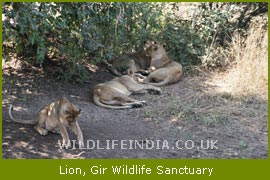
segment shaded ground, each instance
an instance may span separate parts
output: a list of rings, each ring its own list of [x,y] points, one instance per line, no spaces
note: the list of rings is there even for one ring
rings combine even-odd
[[[88,82],[80,84],[75,84],[64,82],[56,82],[53,78],[47,79],[39,69],[32,69],[15,70],[7,67],[3,71],[2,100],[2,148],[3,158],[267,158],[268,137],[267,122],[267,99],[252,97],[235,99],[230,94],[217,91],[219,85],[211,82],[208,76],[204,77],[186,77],[180,82],[170,86],[162,87],[163,94],[159,96],[153,95],[134,95],[134,99],[147,100],[148,105],[140,109],[116,110],[104,109],[93,104],[90,99],[91,88],[97,84],[114,78],[109,72],[97,71],[91,75]],[[82,110],[79,121],[85,140],[99,140],[101,147],[106,147],[108,140],[138,140],[137,149],[121,149],[119,145],[112,149],[98,149],[96,143],[96,148],[84,150],[76,149],[60,149],[57,142],[62,136],[53,134],[44,137],[37,134],[31,125],[18,124],[5,121],[9,119],[7,112],[7,108],[10,103],[15,106],[14,117],[33,118],[39,109],[39,108],[63,96],[67,97]],[[216,148],[207,148],[207,140],[214,140]],[[154,149],[146,149],[147,144],[149,148],[152,142],[156,142],[160,139],[160,146],[155,145]],[[167,142],[171,149],[162,148],[162,142]],[[182,149],[172,148],[177,143]],[[139,149],[140,144],[145,149]],[[74,135],[70,136],[75,139]]]

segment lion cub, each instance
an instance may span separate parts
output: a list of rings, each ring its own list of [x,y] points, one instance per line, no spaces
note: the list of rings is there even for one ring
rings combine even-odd
[[[132,94],[133,93],[145,93],[147,92],[155,94],[161,94],[161,89],[157,87],[155,87],[151,85],[139,84],[136,80],[136,78],[134,74],[129,74],[131,75],[124,75],[120,77],[115,78],[110,81],[96,85],[94,88],[93,93],[93,100],[96,105],[106,108],[117,109],[136,108],[141,107],[147,102],[145,101],[140,101],[133,99],[128,96]]]
[[[9,110],[9,115],[10,117],[14,122],[28,124],[33,124],[35,129],[39,134],[44,136],[48,134],[48,130],[55,133],[59,133],[60,131],[63,140],[63,144],[70,146],[70,141],[68,133],[66,128],[69,127],[77,136],[78,142],[79,140],[79,145],[80,147],[84,146],[83,137],[82,131],[81,130],[78,124],[77,119],[81,111],[67,99],[63,97],[64,98],[62,98],[43,107],[37,114],[36,118],[33,120],[26,120],[16,119],[13,117],[11,112],[13,109],[12,105],[10,105]]]
[[[143,79],[142,83],[151,84],[151,85],[160,86],[171,84],[176,82],[180,80],[183,74],[183,70],[182,65],[176,62],[169,59],[163,45],[153,42],[151,45],[145,46],[147,55],[151,56],[151,61],[150,74],[146,77]]]
[[[143,49],[136,53],[126,55],[122,56],[119,57],[114,60],[111,67],[111,72],[115,75],[120,76],[124,75],[128,75],[131,70],[134,73],[138,72],[140,73],[144,73],[146,69],[150,68],[151,58],[150,56],[146,55],[145,48],[143,48]],[[146,41],[144,41],[144,47],[148,46],[153,42],[148,40]]]

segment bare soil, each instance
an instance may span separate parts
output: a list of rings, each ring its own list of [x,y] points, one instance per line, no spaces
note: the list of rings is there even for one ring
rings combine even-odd
[[[214,84],[209,75],[187,76],[181,81],[173,85],[162,87],[163,95],[142,94],[132,95],[135,99],[145,100],[149,103],[142,108],[123,110],[112,110],[99,107],[91,102],[91,89],[97,84],[114,78],[111,74],[103,70],[98,70],[91,74],[88,81],[78,84],[56,80],[52,77],[48,78],[40,69],[31,67],[17,68],[3,68],[2,82],[2,158],[29,158],[33,159],[40,158],[267,158],[268,140],[267,117],[267,100],[256,96],[234,98],[228,93],[218,92],[219,84]],[[50,133],[46,136],[41,136],[29,125],[8,122],[8,107],[10,103],[15,107],[14,116],[22,118],[34,118],[39,109],[45,105],[63,96],[67,97],[72,102],[82,109],[79,121],[85,140],[90,140],[89,149],[60,149],[58,142],[62,136]],[[113,143],[108,140],[124,140],[124,147],[118,146],[106,148],[108,142]],[[207,148],[207,142],[212,141],[215,146]],[[136,140],[138,145],[127,148]],[[93,141],[101,143],[93,148]],[[154,148],[150,148],[152,141],[156,143]],[[70,133],[72,139],[76,139],[75,134]],[[184,149],[173,148],[177,144]],[[170,146],[168,150],[166,142]],[[160,142],[158,147],[157,142]]]

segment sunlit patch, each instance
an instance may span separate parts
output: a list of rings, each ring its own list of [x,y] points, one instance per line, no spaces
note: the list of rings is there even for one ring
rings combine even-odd
[[[84,159],[86,158],[81,156],[86,153],[85,152],[85,151],[80,152],[77,154],[73,154],[65,152],[62,150],[58,150],[60,154],[61,153],[62,154],[62,158],[65,159]]]
[[[230,61],[233,62],[230,67],[227,67],[226,71],[222,73],[216,73],[211,76],[205,84],[214,87],[210,90],[214,93],[226,93],[226,95],[230,95],[237,98],[245,96],[246,97],[258,97],[264,100],[268,100],[268,48],[267,46],[268,32],[262,27],[253,26],[255,27],[251,27],[248,33],[246,39],[241,38],[237,33],[233,35],[231,44],[228,51],[230,52],[227,58],[231,58]]]
[[[22,127],[20,127],[19,130],[21,133],[27,133],[28,132],[26,128]]]
[[[11,139],[13,138],[9,135],[2,137],[5,139]]]
[[[9,142],[6,142],[2,143],[2,146],[9,146],[11,144]]]
[[[12,101],[13,102],[16,98],[16,96],[11,95],[6,98],[2,100],[2,107],[6,107],[9,106],[9,103],[10,105]]]
[[[26,108],[22,108],[24,107],[16,106],[18,107],[13,107],[13,110],[16,111],[28,111],[28,109]]]
[[[20,141],[15,143],[15,147],[24,147],[24,148],[28,146],[29,144],[29,143],[24,141]]]
[[[15,159],[19,159],[23,158],[23,152],[12,152],[12,155],[10,156],[17,158]]]
[[[96,66],[92,64],[86,63],[84,63],[84,66],[89,70],[92,72],[96,72],[99,68]]]

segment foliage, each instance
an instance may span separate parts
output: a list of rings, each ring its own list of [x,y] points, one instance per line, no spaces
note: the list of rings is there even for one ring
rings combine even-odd
[[[147,39],[154,39],[166,44],[168,53],[171,58],[182,63],[186,67],[202,64],[213,67],[218,67],[221,62],[218,62],[213,54],[213,49],[218,46],[226,46],[226,42],[230,40],[232,33],[241,27],[243,29],[249,22],[252,16],[265,12],[265,3],[244,4],[238,3],[222,3],[223,6],[215,9],[207,3],[200,3],[199,9],[194,12],[193,18],[185,21],[176,13],[180,7],[179,3],[123,3],[119,2],[103,3],[99,2],[75,3],[23,3],[7,2],[2,5],[3,16],[3,31],[2,33],[3,54],[7,60],[10,52],[20,56],[24,56],[26,60],[36,65],[47,66],[53,59],[59,62],[64,68],[64,72],[62,75],[64,79],[71,80],[75,77],[87,78],[87,71],[83,65],[85,62],[94,64],[105,61],[109,62],[115,57],[121,54],[137,51],[141,49],[143,41]],[[241,12],[236,21],[231,21],[237,12]]]
[[[134,51],[142,44],[143,40],[149,36],[148,32],[158,30],[158,25],[155,29],[156,20],[161,14],[157,10],[155,14],[149,10],[156,7],[156,4],[146,3],[5,3],[3,6],[3,12],[4,16],[3,23],[3,40],[4,50],[13,51],[18,55],[27,57],[28,60],[35,64],[45,66],[48,60],[57,58],[60,59],[67,70],[65,77],[69,79],[77,72],[76,68],[82,69],[81,64],[86,60],[91,58],[91,63],[96,63],[106,60],[111,60],[116,55],[130,51]],[[4,55],[9,54],[4,51]]]
[[[198,14],[196,14],[197,17],[195,25],[196,26],[196,30],[199,35],[205,43],[203,48],[204,52],[202,58],[201,56],[202,65],[210,69],[225,68],[229,63],[226,61],[224,53],[227,54],[226,49],[231,43],[233,34],[236,32],[241,36],[245,36],[251,22],[252,17],[262,14],[266,15],[265,7],[267,10],[267,3],[204,3],[201,5],[201,9]]]
[[[166,48],[170,57],[174,60],[180,62],[183,66],[188,67],[200,64],[200,57],[202,54],[202,48],[203,44],[202,40],[198,35],[196,32],[192,31],[192,30],[188,24],[174,24],[170,23],[172,24],[167,24],[165,30],[160,33],[158,37],[159,41],[164,42],[166,42]]]

